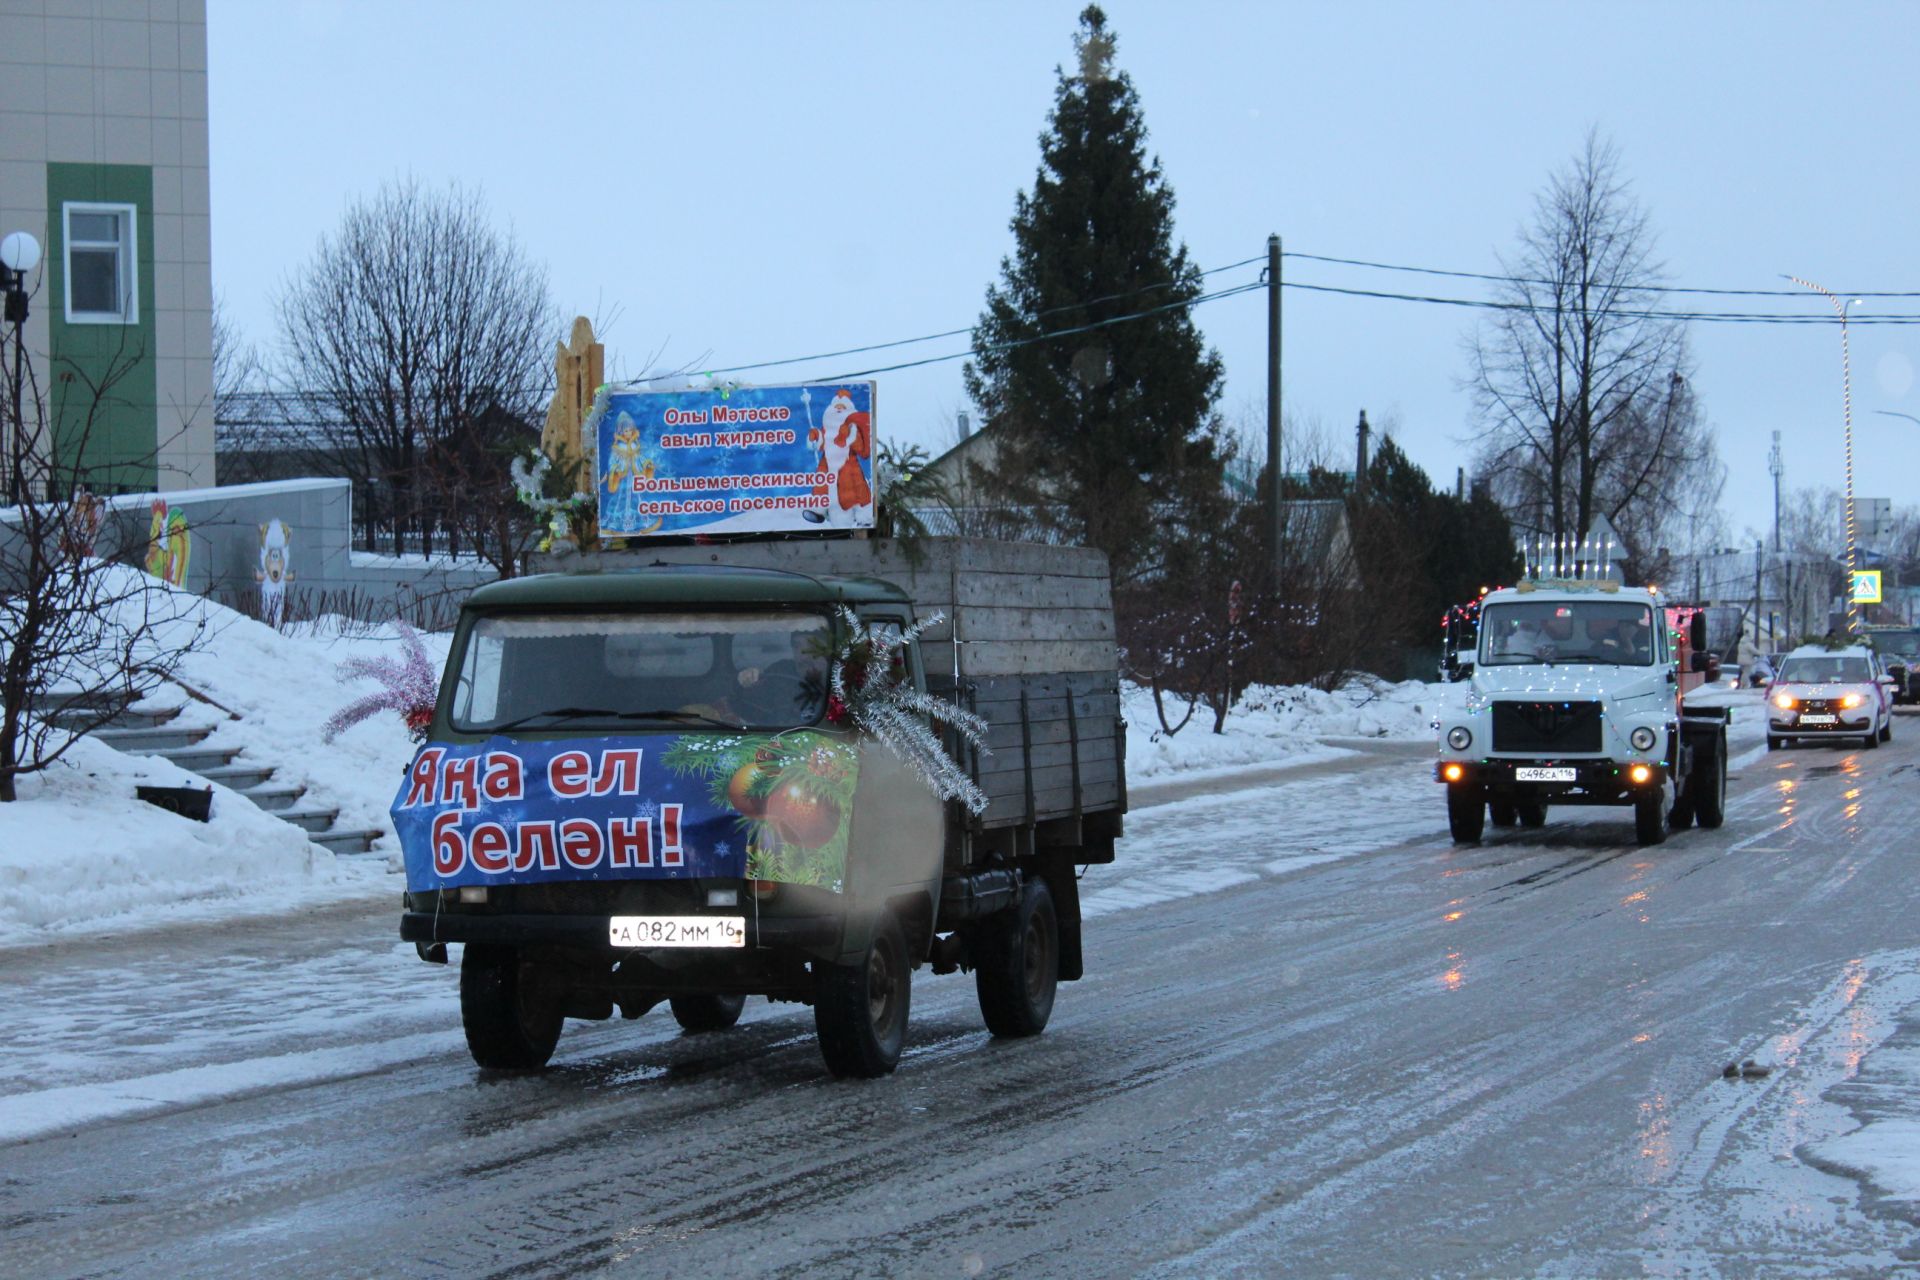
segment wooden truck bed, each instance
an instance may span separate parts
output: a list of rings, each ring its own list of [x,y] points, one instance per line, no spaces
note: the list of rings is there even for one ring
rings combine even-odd
[[[884,539],[801,540],[698,546],[646,546],[582,555],[575,564],[609,571],[655,563],[732,565],[880,579],[906,591],[919,618],[941,611],[946,619],[921,634],[921,653],[931,692],[958,699],[988,720],[990,753],[966,761],[991,802],[978,824],[988,829],[1125,811],[1124,748],[1110,579],[1106,557],[1096,549],[958,538],[930,538],[907,545]]]

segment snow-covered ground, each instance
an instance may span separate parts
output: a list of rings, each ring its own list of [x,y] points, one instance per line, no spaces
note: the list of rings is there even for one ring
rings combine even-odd
[[[1305,763],[1337,757],[1343,749],[1324,740],[1341,737],[1414,739],[1429,736],[1432,717],[1444,700],[1457,697],[1466,686],[1407,681],[1399,684],[1358,676],[1330,694],[1308,686],[1251,686],[1235,705],[1218,734],[1212,732],[1212,712],[1201,702],[1186,721],[1187,703],[1178,697],[1165,697],[1158,712],[1150,689],[1123,685],[1122,707],[1127,726],[1127,773],[1130,784],[1163,780],[1167,777],[1281,763]]]
[[[254,913],[264,899],[285,910],[400,890],[386,858],[339,858],[311,844],[300,830],[216,784],[209,823],[190,821],[137,800],[136,784],[198,785],[198,780],[157,756],[132,756],[93,741],[81,741],[50,769],[21,779],[19,802],[0,806],[0,946],[26,944],[103,930],[116,932]],[[204,627],[203,641],[180,662],[176,680],[139,705],[144,710],[179,708],[169,727],[210,727],[205,745],[238,747],[242,760],[274,765],[274,783],[306,787],[301,804],[339,809],[338,827],[390,830],[386,811],[413,745],[397,716],[383,714],[324,742],[323,723],[338,707],[374,687],[366,681],[343,681],[337,669],[348,658],[399,654],[403,640],[391,627],[370,628],[331,618],[284,635],[206,599],[177,591],[168,632],[182,636]],[[436,665],[444,661],[445,637],[423,638]]]

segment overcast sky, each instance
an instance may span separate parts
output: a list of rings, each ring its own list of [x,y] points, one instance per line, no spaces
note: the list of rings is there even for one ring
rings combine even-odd
[[[507,3],[496,0],[209,0],[214,286],[245,336],[272,345],[274,294],[353,199],[400,175],[475,188],[550,276],[564,312],[618,317],[604,334],[614,372],[638,377],[649,357],[712,369],[967,328],[1008,249],[1015,191],[1031,186],[1058,63],[1069,60],[1080,0],[1009,3]],[[1536,193],[1594,125],[1616,144],[1675,285],[1775,289],[1788,271],[1842,290],[1920,290],[1915,224],[1920,8],[1909,4],[1169,4],[1114,0],[1105,6],[1177,204],[1177,233],[1203,269],[1261,256],[1270,231],[1291,251],[1465,271],[1497,271]],[[1441,485],[1472,452],[1475,427],[1461,381],[1471,310],[1288,291],[1284,394],[1289,415],[1320,426],[1347,460],[1357,411],[1365,407]],[[1695,386],[1719,432],[1733,534],[1771,527],[1770,431],[1782,431],[1790,486],[1842,483],[1839,334],[1831,327],[1694,325]],[[1920,327],[1852,327],[1857,495],[1920,501],[1920,425],[1875,410],[1920,414]],[[1226,414],[1264,429],[1265,301],[1257,292],[1200,306],[1194,316],[1227,365]],[[944,449],[964,400],[958,360],[878,376],[880,432]],[[1480,285],[1291,261],[1286,279],[1472,298]],[[965,338],[769,369],[756,380],[813,378],[964,350]],[[1721,301],[1753,310],[1832,314],[1811,297]],[[1854,316],[1920,314],[1919,298],[1869,301]],[[1217,285],[1254,280],[1252,265],[1210,278]]]

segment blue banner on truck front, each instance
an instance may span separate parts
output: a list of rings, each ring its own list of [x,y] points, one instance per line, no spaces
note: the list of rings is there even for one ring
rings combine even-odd
[[[801,729],[780,734],[698,734],[588,738],[533,742],[497,737],[471,744],[428,743],[417,752],[391,810],[402,847],[409,890],[426,890],[472,885],[711,877],[764,879],[842,888],[859,752],[843,734]]]
[[[702,391],[655,391],[609,386],[597,397],[587,431],[594,443],[599,527],[604,536],[631,537],[871,527],[873,523],[874,383],[849,382],[728,388]]]

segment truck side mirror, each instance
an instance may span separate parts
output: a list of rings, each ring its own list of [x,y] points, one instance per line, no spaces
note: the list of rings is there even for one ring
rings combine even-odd
[[[1690,646],[1696,653],[1705,652],[1708,647],[1707,622],[1704,611],[1697,611],[1691,616],[1689,638]]]

